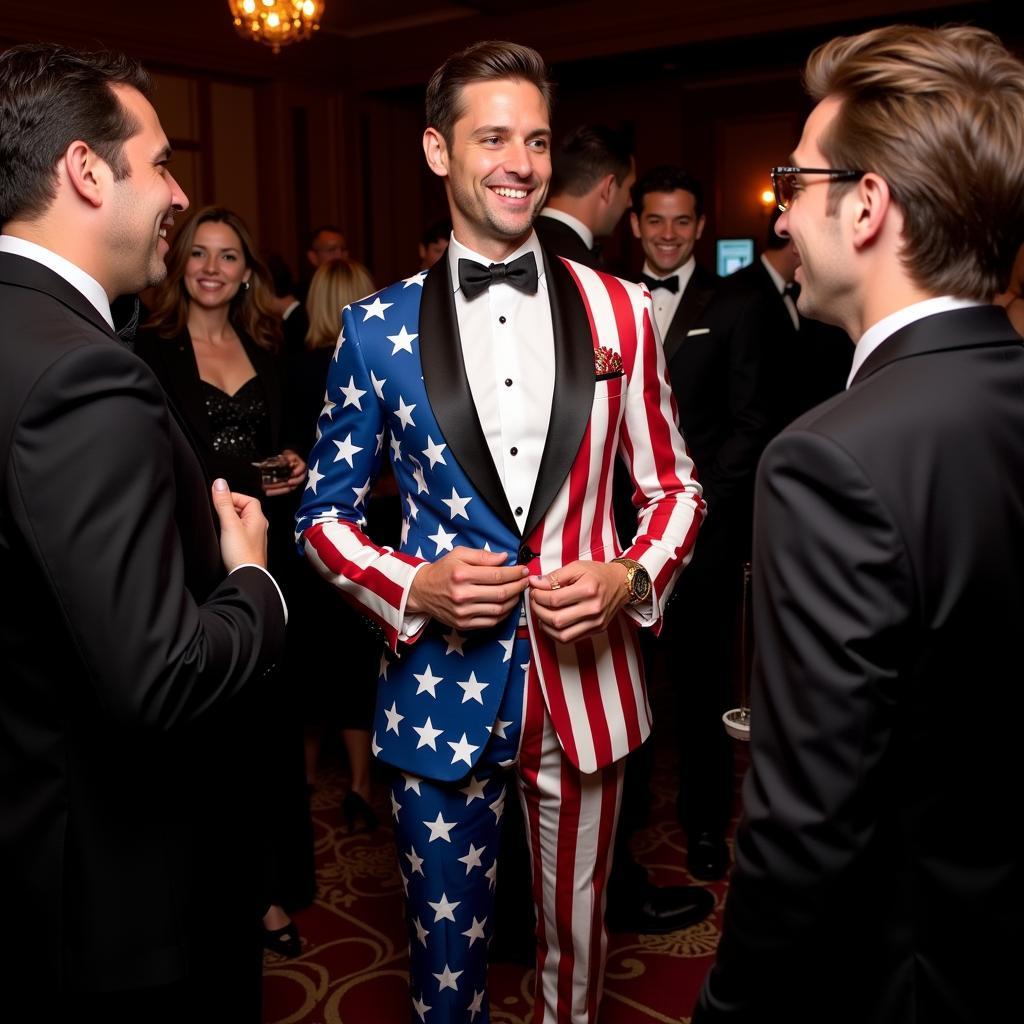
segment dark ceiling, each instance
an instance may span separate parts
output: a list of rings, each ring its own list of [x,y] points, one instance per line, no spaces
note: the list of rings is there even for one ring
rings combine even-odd
[[[773,3],[755,0],[650,0],[631,8],[621,0],[589,0],[585,2],[542,2],[538,0],[328,0],[321,30],[312,40],[287,48],[278,55],[235,34],[226,0],[150,0],[130,5],[121,0],[47,0],[37,5],[8,3],[0,27],[0,43],[45,39],[80,46],[104,46],[126,50],[156,68],[262,80],[284,78],[322,86],[373,91],[422,84],[442,58],[461,46],[482,38],[508,38],[537,47],[562,74],[587,74],[588,66],[621,68],[621,74],[698,60],[709,71],[750,58],[754,40],[787,61],[789,49],[805,57],[805,38],[819,37],[831,27],[899,20],[971,20],[998,29],[1010,26],[1010,8],[1020,11],[1018,0],[962,2],[951,0],[798,0]],[[733,49],[732,42],[747,40],[747,52]]]

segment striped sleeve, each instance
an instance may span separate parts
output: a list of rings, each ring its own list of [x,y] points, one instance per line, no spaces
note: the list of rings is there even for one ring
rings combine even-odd
[[[624,363],[629,362],[624,418],[618,449],[628,469],[634,486],[633,501],[638,511],[638,531],[624,555],[645,565],[652,582],[652,602],[645,615],[638,607],[627,607],[626,612],[640,624],[659,632],[664,606],[682,569],[692,557],[693,545],[705,512],[702,490],[678,426],[678,415],[667,374],[662,344],[656,335],[651,297],[646,287],[604,278],[610,290],[621,337]]]

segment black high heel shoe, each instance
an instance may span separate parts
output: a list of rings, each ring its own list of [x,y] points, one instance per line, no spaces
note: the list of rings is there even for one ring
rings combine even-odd
[[[290,921],[287,925],[277,929],[263,929],[263,945],[265,949],[287,958],[297,958],[301,953],[302,949],[299,931],[294,921]]]
[[[378,824],[377,816],[370,805],[357,793],[350,790],[344,797],[341,808],[346,824],[348,833],[351,834],[362,831],[371,832],[377,828]],[[357,819],[362,822],[357,828]]]

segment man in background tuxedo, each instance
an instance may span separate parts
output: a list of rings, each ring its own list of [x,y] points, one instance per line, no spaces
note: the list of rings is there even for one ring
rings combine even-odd
[[[635,163],[631,146],[624,136],[603,126],[582,125],[566,136],[552,156],[552,182],[547,202],[534,226],[542,243],[548,251],[595,269],[604,269],[598,250],[599,240],[612,234],[630,204],[630,190],[635,180]]]
[[[842,390],[848,377],[854,350],[848,335],[840,328],[801,316],[797,308],[800,286],[793,280],[800,260],[790,240],[779,236],[774,229],[782,212],[776,209],[771,217],[763,254],[753,263],[727,278],[728,286],[753,289],[764,295],[766,317],[763,334],[771,340],[771,353],[767,368],[770,379],[769,390],[772,413],[772,434],[776,433],[801,414]]]
[[[213,490],[221,542],[211,512],[209,482],[153,375],[114,335],[109,302],[115,296],[135,293],[163,279],[166,231],[188,202],[168,170],[169,145],[147,96],[149,77],[136,63],[120,55],[80,53],[45,44],[12,48],[0,56],[0,306],[4,313],[0,336],[0,641],[0,899],[5,915],[0,950],[4,1012],[13,1020],[181,1021],[205,1011],[222,1020],[258,1020],[260,975],[259,905],[255,882],[233,845],[246,843],[244,824],[231,813],[231,768],[217,759],[236,706],[270,670],[283,647],[285,612],[279,590],[266,571],[266,524],[256,499],[233,493],[219,480]]]
[[[1024,227],[1024,67],[993,35],[980,29],[892,26],[826,43],[810,56],[804,77],[816,105],[788,166],[772,171],[783,216],[778,226],[800,255],[801,312],[839,324],[857,341],[848,389],[798,419],[766,448],[757,474],[753,607],[756,643],[752,703],[751,758],[721,943],[693,1020],[697,1023],[784,1020],[793,1024],[927,1024],[1000,1021],[1019,999],[1020,843],[1016,812],[1023,776],[1015,738],[1022,712],[1019,637],[1024,608],[1024,347],[992,295],[1004,286]]]
[[[642,280],[649,286],[683,433],[708,499],[708,516],[691,563],[667,611],[666,627],[657,642],[670,669],[676,695],[680,781],[679,814],[688,838],[687,864],[691,874],[700,879],[721,878],[729,864],[724,835],[731,816],[733,781],[731,744],[722,726],[721,714],[732,705],[733,648],[742,565],[749,553],[752,493],[755,468],[771,429],[768,363],[771,357],[768,301],[756,290],[734,287],[698,265],[692,252],[705,227],[702,184],[680,168],[663,165],[648,172],[634,184],[631,223],[645,256]]]

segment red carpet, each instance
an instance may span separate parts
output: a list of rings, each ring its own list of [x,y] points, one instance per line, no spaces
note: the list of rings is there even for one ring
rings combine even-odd
[[[373,835],[345,836],[339,807],[344,788],[340,774],[324,774],[313,797],[318,882],[316,904],[296,915],[303,937],[303,956],[290,961],[267,953],[264,974],[264,1021],[268,1024],[407,1024],[411,1013],[407,985],[407,943],[402,906],[402,892],[390,827],[389,802],[383,785],[377,787],[375,806],[382,824]],[[601,1024],[638,1024],[687,1021],[717,944],[726,883],[712,883],[717,909],[709,919],[685,930],[663,936],[611,935]],[[675,817],[675,771],[669,751],[657,751],[650,826],[635,836],[634,851],[658,884],[694,884],[684,869],[685,842]],[[530,1020],[533,971],[514,964],[492,964],[490,976],[491,1018],[497,1024],[525,1024]]]

